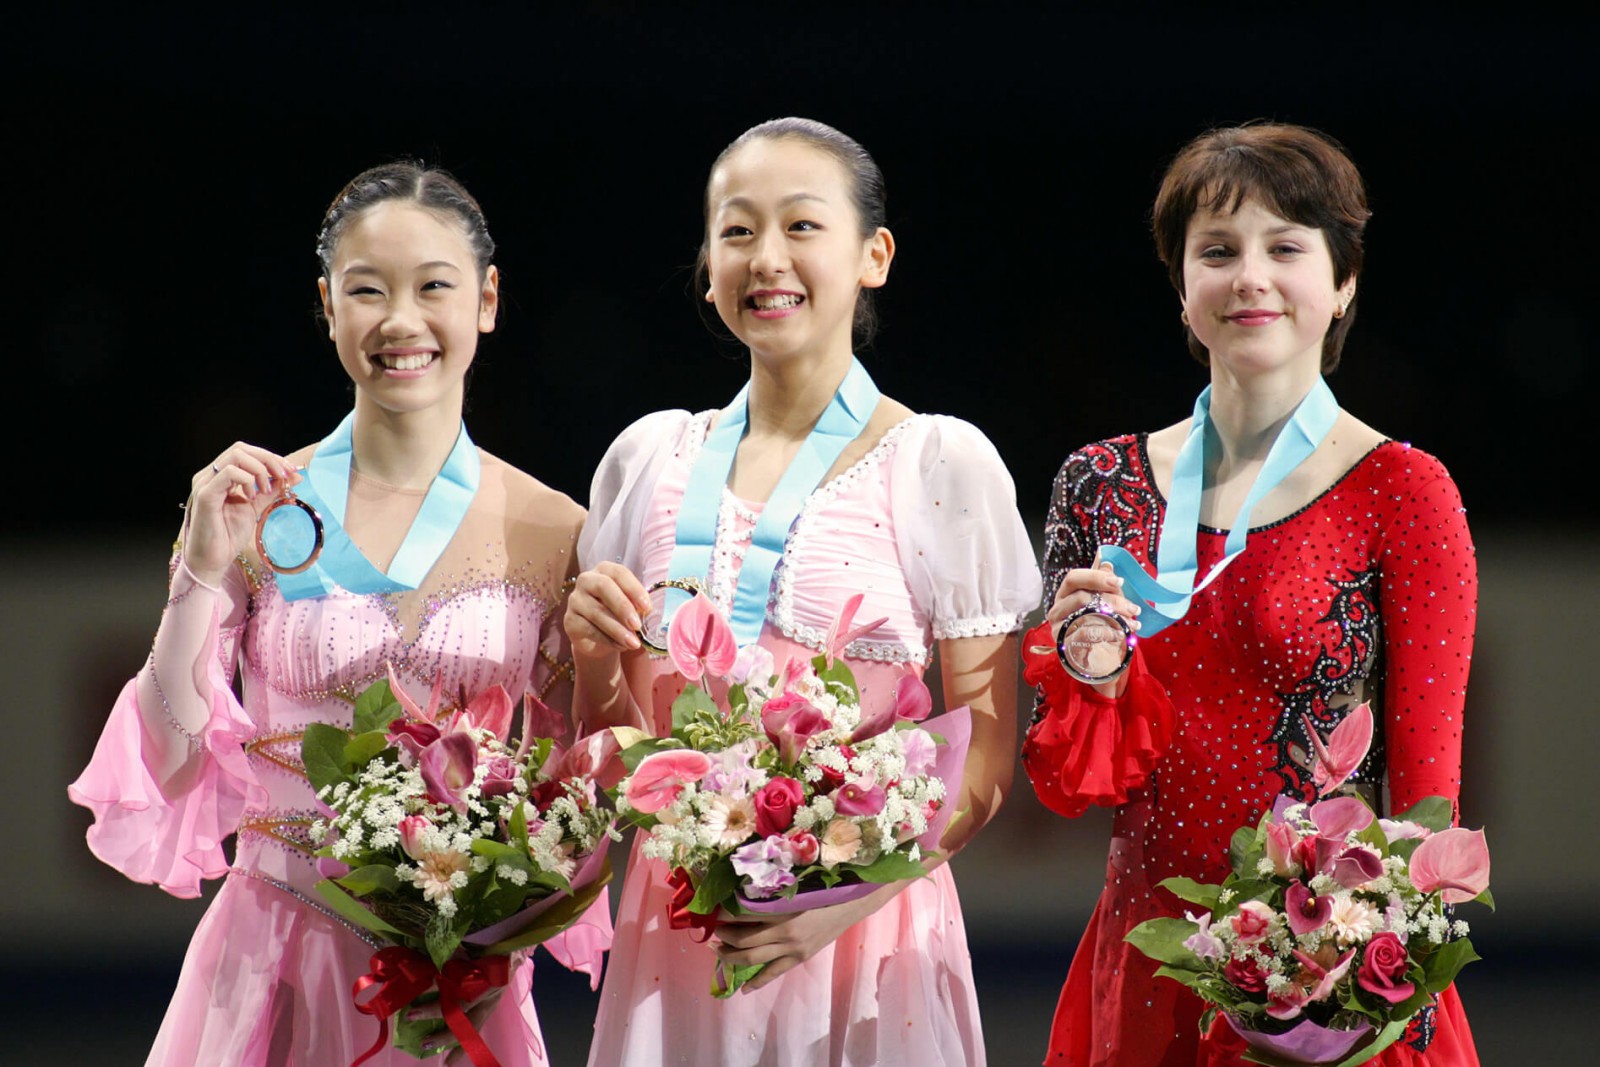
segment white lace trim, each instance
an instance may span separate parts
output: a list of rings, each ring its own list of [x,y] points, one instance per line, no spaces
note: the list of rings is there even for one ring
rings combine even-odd
[[[1028,612],[1019,612],[975,617],[937,622],[933,625],[934,640],[940,640],[1002,635],[1016,632],[1023,629]]]
[[[709,566],[708,581],[708,594],[714,605],[725,615],[731,615],[738,577],[753,539],[754,528],[759,519],[757,513],[743,505],[731,491],[724,486]]]

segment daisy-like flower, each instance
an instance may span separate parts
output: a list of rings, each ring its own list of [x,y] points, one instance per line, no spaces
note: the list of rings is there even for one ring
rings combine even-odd
[[[1342,893],[1334,895],[1329,923],[1339,943],[1346,946],[1366,942],[1382,926],[1383,918],[1380,912],[1365,901],[1351,894]]]
[[[453,851],[428,852],[419,860],[412,882],[422,890],[427,901],[436,903],[452,899],[453,889],[465,885],[470,859],[465,853]]]
[[[820,838],[820,858],[822,863],[830,868],[855,859],[862,849],[862,833],[859,825],[844,819],[835,819],[827,824]]]
[[[752,800],[746,796],[731,797],[718,795],[711,798],[701,823],[715,848],[731,848],[739,846],[756,833],[756,813]]]

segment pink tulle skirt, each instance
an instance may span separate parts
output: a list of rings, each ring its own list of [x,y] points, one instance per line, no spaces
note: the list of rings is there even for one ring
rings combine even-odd
[[[379,1029],[377,1021],[352,1007],[352,983],[366,972],[374,948],[328,917],[280,889],[250,877],[232,874],[200,923],[188,950],[178,984],[147,1064],[176,1067],[344,1067],[374,1043]],[[526,959],[514,968],[512,980],[481,1033],[504,1067],[545,1064],[543,1045],[530,993],[533,967]],[[390,1047],[366,1062],[379,1067],[414,1067],[419,1061]]]
[[[647,1067],[715,1064],[730,1067],[976,1067],[986,1062],[968,947],[953,878],[947,865],[909,886],[806,963],[760,989],[719,1001],[710,995],[715,959],[712,948],[667,925],[669,892],[664,864],[641,857],[636,846],[629,863],[589,1061],[591,1067]]]

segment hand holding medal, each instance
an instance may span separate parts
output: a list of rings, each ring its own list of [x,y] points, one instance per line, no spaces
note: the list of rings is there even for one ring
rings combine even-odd
[[[1122,580],[1115,575],[1107,563],[1100,562],[1093,568],[1079,568],[1067,572],[1047,617],[1053,623],[1057,623],[1055,647],[1036,650],[1056,654],[1064,670],[1073,678],[1088,685],[1102,685],[1113,682],[1123,674],[1131,662],[1137,639],[1139,607],[1121,595]]]
[[[289,461],[268,450],[245,443],[235,443],[192,477],[183,540],[183,553],[187,567],[199,580],[215,585],[238,556],[250,548],[261,508],[272,498],[300,480],[300,475]]]

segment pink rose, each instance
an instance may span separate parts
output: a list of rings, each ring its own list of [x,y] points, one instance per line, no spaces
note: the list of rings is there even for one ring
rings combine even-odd
[[[638,764],[625,789],[625,794],[629,802],[637,811],[651,815],[667,807],[677,800],[684,786],[699,781],[712,769],[713,763],[710,757],[703,753],[687,749],[668,749],[648,756]]]
[[[756,813],[757,832],[763,837],[782,834],[791,827],[795,810],[804,802],[804,790],[800,781],[787,777],[776,777],[771,780],[754,795],[753,800]]]
[[[1302,868],[1295,858],[1295,847],[1299,841],[1299,836],[1292,826],[1277,822],[1268,822],[1266,829],[1266,854],[1273,867],[1275,874],[1280,877],[1293,877],[1300,874]]]
[[[797,762],[811,737],[829,728],[829,722],[824,714],[803,697],[793,693],[786,692],[766,702],[761,713],[762,727],[771,741],[777,746],[783,762],[792,766]]]
[[[1268,936],[1274,913],[1269,906],[1259,901],[1248,901],[1241,905],[1238,912],[1229,920],[1240,944],[1257,944]]]
[[[820,853],[820,843],[815,835],[808,831],[800,830],[793,830],[785,837],[794,857],[795,864],[802,867],[810,865],[816,862]]]
[[[1394,933],[1386,931],[1375,934],[1367,944],[1357,976],[1357,982],[1364,989],[1392,1005],[1397,1004],[1412,996],[1415,991],[1414,985],[1404,977],[1409,967],[1409,960],[1405,946]]]
[[[1450,828],[1431,835],[1412,853],[1409,866],[1410,879],[1415,887],[1423,893],[1441,892],[1444,902],[1454,904],[1472,900],[1489,887],[1490,859],[1483,831]]]

